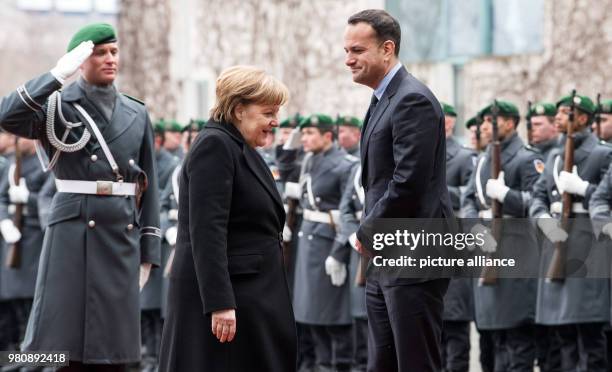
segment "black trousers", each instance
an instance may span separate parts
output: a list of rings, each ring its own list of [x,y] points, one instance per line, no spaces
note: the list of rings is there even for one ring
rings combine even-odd
[[[535,341],[535,330],[534,325],[526,325],[509,329],[492,331],[492,335],[495,349],[495,372],[532,372],[534,364],[536,352]]]
[[[353,371],[358,372],[365,372],[367,368],[367,351],[368,329],[368,322],[367,318],[353,318]]]
[[[442,363],[444,372],[465,372],[469,371],[470,333],[470,321],[443,321],[442,338]]]
[[[141,333],[142,345],[144,346],[142,355],[143,357],[143,364],[157,364],[160,346],[163,323],[161,316],[161,309],[154,309],[152,310],[143,310],[141,313]]]
[[[571,324],[553,327],[553,331],[560,345],[561,369],[562,372],[570,371],[607,372],[607,351],[606,338],[604,332],[605,323],[583,323],[581,324]]]
[[[551,326],[535,325],[535,331],[536,337],[535,337],[537,365],[540,368],[540,372],[557,372],[561,371],[560,345],[559,340],[555,335]]]
[[[316,365],[326,368],[334,368],[341,371],[350,370],[352,359],[352,325],[339,325],[325,326],[313,325],[310,326],[313,339],[316,358]]]
[[[438,279],[426,282],[397,285],[383,285],[375,278],[370,277],[366,284],[366,301],[369,325],[368,354],[368,372],[437,372],[442,369],[441,354],[441,345],[443,298],[449,283],[449,279]]]
[[[309,370],[315,367],[315,352],[312,334],[310,326],[302,323],[296,323],[297,334],[298,340],[298,370]]]
[[[487,330],[478,330],[479,334],[479,342],[480,354],[479,359],[481,366],[482,372],[494,372],[495,366],[495,352],[494,343],[492,335],[493,331]]]

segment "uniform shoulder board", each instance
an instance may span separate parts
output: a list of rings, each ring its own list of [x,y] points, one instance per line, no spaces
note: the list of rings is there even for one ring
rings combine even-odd
[[[136,98],[124,93],[121,93],[121,94],[130,99],[134,101],[143,105],[144,105],[146,104],[142,101]]]
[[[528,144],[527,144],[523,147],[528,150],[533,152],[536,153],[540,154],[542,152],[539,148],[532,146]]]
[[[359,158],[355,156],[350,154],[346,154],[345,157],[345,159],[349,160],[351,162],[355,162],[359,161]]]

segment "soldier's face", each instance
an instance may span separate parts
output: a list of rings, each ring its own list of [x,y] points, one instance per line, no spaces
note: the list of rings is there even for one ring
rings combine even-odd
[[[560,106],[555,117],[555,127],[559,133],[567,133],[569,122],[569,118],[571,110],[570,106]],[[580,131],[585,128],[588,121],[588,115],[577,110],[575,111],[574,120],[573,131]]]
[[[310,127],[306,127],[301,130],[301,141],[304,148],[304,151],[309,152],[318,153],[322,151],[330,145],[332,140],[332,134],[329,132],[322,133],[318,128]]]
[[[601,139],[607,141],[611,140],[612,138],[612,114],[601,114]],[[597,127],[596,123],[593,123],[592,126],[593,132],[596,133],[596,129]]]
[[[354,25],[347,25],[344,37],[345,63],[351,70],[353,81],[370,87],[374,90],[384,77],[388,66],[393,58],[395,48],[393,42],[387,41],[380,43],[376,36],[374,29],[367,23],[361,22]]]
[[[164,133],[164,141],[163,145],[165,149],[170,151],[174,151],[180,146],[181,142],[181,135],[183,135],[179,132],[173,132],[167,131],[165,132]]]
[[[293,129],[294,128],[290,128],[284,127],[286,128],[279,128],[278,131],[278,144],[280,145],[284,145],[288,139]]]
[[[532,132],[532,141],[536,144],[548,141],[556,137],[558,134],[554,124],[554,120],[546,116],[531,116]]]
[[[249,104],[245,105],[239,104],[236,109],[236,117],[239,122],[235,124],[247,143],[252,147],[256,147],[265,146],[270,136],[273,136],[273,129],[279,126],[278,115],[280,105]]]
[[[6,132],[0,132],[0,154],[4,154],[13,150],[15,141],[15,137],[11,134]]]
[[[101,44],[95,46],[92,54],[81,66],[83,77],[90,83],[96,85],[105,85],[112,84],[117,76],[119,60],[119,50],[116,42],[111,43]]]
[[[446,136],[447,138],[451,136],[452,136],[454,127],[455,126],[456,118],[451,116],[445,115],[445,130]]]
[[[342,148],[347,149],[354,148],[359,143],[360,139],[360,135],[361,133],[359,128],[351,126],[341,125],[338,130],[338,143]]]

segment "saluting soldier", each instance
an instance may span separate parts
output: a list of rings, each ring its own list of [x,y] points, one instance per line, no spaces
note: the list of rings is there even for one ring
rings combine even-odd
[[[493,120],[497,120],[499,140],[501,144],[501,171],[497,179],[491,177],[492,144],[489,144],[485,152],[479,156],[475,170],[471,178],[462,203],[462,214],[464,218],[491,218],[490,202],[495,199],[502,204],[503,217],[512,219],[510,223],[505,223],[496,246],[503,247],[503,252],[514,257],[523,257],[523,262],[530,262],[524,258],[535,257],[537,250],[537,242],[535,234],[525,219],[531,200],[531,189],[543,168],[541,156],[537,150],[526,146],[518,136],[517,129],[520,119],[519,110],[514,104],[504,101],[498,101],[481,109],[479,114],[482,118],[481,131],[485,138],[492,138]],[[536,283],[534,279],[498,278],[495,285],[474,285],[475,318],[478,329],[491,331],[495,349],[495,371],[532,371],[535,356],[534,335],[534,321],[536,290]],[[496,104],[498,113],[494,114]]]
[[[542,277],[539,281],[536,318],[537,323],[551,327],[551,331],[559,343],[561,371],[570,370],[606,371],[606,343],[603,327],[609,320],[609,282],[604,279],[579,277],[587,275],[585,263],[602,261],[601,250],[596,249],[588,208],[591,197],[612,160],[612,148],[599,144],[597,139],[589,130],[595,110],[592,100],[586,96],[576,95],[572,104],[572,96],[565,96],[557,102],[557,113],[554,123],[560,133],[567,133],[569,124],[573,126],[574,138],[574,169],[572,173],[563,171],[565,148],[553,149],[548,159],[544,172],[535,184],[530,215],[535,218],[538,226],[546,238],[542,247],[541,272]],[[545,276],[549,267],[555,243],[564,242],[567,248],[566,275],[565,280],[546,280]],[[571,229],[566,231],[558,224],[562,211],[562,192],[571,193],[573,202],[571,208]],[[569,118],[574,105],[573,123]]]
[[[330,116],[314,113],[300,122],[301,140],[305,151],[313,153],[305,161],[303,174],[300,181],[302,188],[300,203],[303,210],[303,220],[299,234],[299,244],[294,287],[294,308],[296,321],[309,327],[313,336],[317,364],[320,369],[350,370],[352,356],[351,333],[350,295],[347,280],[347,261],[342,262],[330,255],[336,239],[341,240],[339,204],[347,183],[351,168],[355,162],[354,158],[334,144],[334,122]]]
[[[146,282],[151,266],[160,264],[159,206],[152,127],[144,104],[118,92],[113,83],[117,74],[119,55],[116,33],[109,24],[93,24],[80,29],[72,38],[65,54],[51,71],[29,81],[4,98],[0,104],[0,123],[4,129],[19,136],[39,140],[49,160],[47,167],[52,168],[56,179],[57,193],[54,197],[45,235],[33,306],[22,348],[26,351],[60,350],[69,352],[70,363],[69,370],[91,371],[90,365],[104,365],[105,370],[124,370],[126,364],[140,360],[140,326],[139,287]],[[62,88],[67,80],[80,69],[81,73],[76,82]]]
[[[26,326],[32,303],[43,236],[38,216],[38,200],[37,195],[48,176],[40,167],[35,151],[35,141],[23,138],[19,138],[17,150],[21,153],[19,183],[15,182],[16,162],[15,157],[9,158],[9,166],[4,169],[0,183],[0,232],[4,239],[4,246],[0,252],[1,264],[5,266],[10,246],[17,244],[19,261],[15,267],[4,267],[0,271],[0,298],[9,300],[11,305],[13,324],[17,332],[17,341],[21,341],[25,333]],[[15,212],[17,204],[21,204],[22,212],[20,221],[15,220]]]
[[[163,324],[161,315],[162,297],[162,277],[163,265],[151,270],[150,277],[140,294],[141,315],[142,349],[142,360],[141,364],[143,372],[153,371],[157,368],[158,360],[158,352],[160,344],[162,328]],[[166,124],[164,121],[159,121],[154,124],[154,141],[156,166],[158,177],[158,190],[164,190],[174,169],[179,164],[180,160],[164,148]],[[162,264],[167,254],[168,248],[162,243]]]
[[[536,148],[541,152],[543,160],[546,161],[551,151],[559,146],[559,134],[555,126],[556,107],[554,104],[546,102],[540,102],[533,105],[528,113],[530,117],[532,129],[531,134],[532,141],[531,145]]]
[[[452,278],[444,300],[442,343],[442,365],[444,371],[454,372],[469,371],[470,332],[470,322],[474,319],[473,308],[472,281],[467,278]],[[459,144],[453,136],[457,115],[455,108],[447,103],[441,102],[445,118],[446,146],[446,179],[450,198],[456,216],[460,216],[460,204],[462,195],[465,191],[473,170],[476,158],[476,152]]]

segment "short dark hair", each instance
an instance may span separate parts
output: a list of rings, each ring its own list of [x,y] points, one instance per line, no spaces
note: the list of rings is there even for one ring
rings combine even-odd
[[[354,14],[348,18],[348,24],[353,25],[363,22],[369,24],[375,31],[377,39],[381,42],[389,40],[394,42],[395,46],[395,55],[399,56],[401,37],[401,29],[397,20],[384,10],[378,9],[367,9]]]

